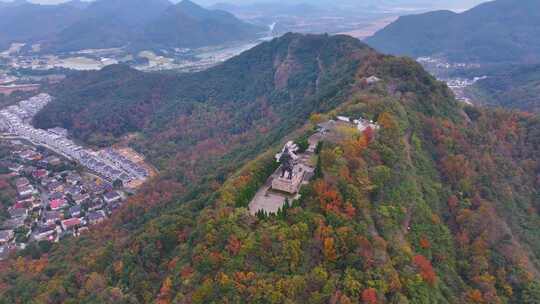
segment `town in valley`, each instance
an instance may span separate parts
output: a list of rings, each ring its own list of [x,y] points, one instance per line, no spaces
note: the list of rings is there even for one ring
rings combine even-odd
[[[30,243],[49,242],[57,242],[66,237],[76,237],[88,230],[93,225],[100,224],[122,205],[128,196],[134,193],[147,180],[156,174],[155,169],[145,163],[144,157],[127,147],[111,147],[96,151],[79,145],[69,138],[67,130],[60,128],[44,130],[34,128],[31,124],[32,117],[53,99],[50,95],[42,93],[0,110],[0,189],[3,194],[0,198],[0,259],[6,258],[11,252],[25,249]]]

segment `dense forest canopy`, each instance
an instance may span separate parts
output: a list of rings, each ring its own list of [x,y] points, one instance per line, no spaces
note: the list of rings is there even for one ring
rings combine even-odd
[[[137,134],[132,144],[153,160],[156,165],[166,169],[171,159],[189,157],[181,154],[187,150],[202,149],[198,145],[218,150],[223,149],[228,145],[249,144],[246,139],[274,140],[283,136],[303,123],[313,111],[327,111],[341,102],[354,80],[358,64],[375,55],[374,51],[362,43],[350,37],[340,36],[335,37],[289,34],[281,38],[265,43],[217,67],[196,74],[144,73],[120,65],[108,67],[99,72],[82,72],[67,79],[53,94],[57,98],[35,117],[37,127],[47,128],[61,126],[70,129],[76,138],[95,145],[110,144],[129,134]]]
[[[142,74],[119,65],[96,73],[82,73],[67,80],[56,92],[58,98],[35,121],[40,126],[68,126],[79,139],[96,144],[124,134],[136,133],[130,144],[148,152],[154,164],[163,164],[164,174],[150,183],[109,221],[91,233],[47,248],[30,248],[13,262],[0,264],[0,303],[469,303],[538,303],[540,299],[540,219],[539,184],[540,118],[532,115],[459,105],[445,85],[437,81],[412,60],[380,55],[356,40],[342,36],[306,36],[289,34],[241,55],[212,70],[188,76]],[[312,122],[341,115],[374,119],[382,127],[378,132],[344,133],[337,142],[326,142],[318,149],[316,178],[301,189],[301,198],[274,216],[251,216],[245,206],[255,188],[263,183],[275,165],[273,156],[280,143],[312,131]],[[370,85],[364,80],[374,74],[382,81]],[[119,121],[114,111],[124,114]]]
[[[540,113],[540,65],[517,65],[515,66],[504,66],[496,69],[489,74],[490,76],[476,83],[471,87],[467,89],[469,96],[481,104],[496,106],[530,112]]]

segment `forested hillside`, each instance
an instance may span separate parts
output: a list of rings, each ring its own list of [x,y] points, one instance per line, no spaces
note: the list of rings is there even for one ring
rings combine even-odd
[[[366,40],[369,44],[381,51],[393,54],[413,56],[441,56],[453,62],[465,62],[494,63],[513,62],[528,63],[540,61],[540,2],[536,0],[497,0],[484,3],[472,9],[459,14],[449,11],[441,11],[431,12],[419,15],[404,16]]]
[[[118,141],[124,135],[136,135],[132,143],[163,168],[168,168],[173,155],[189,150],[200,149],[199,144],[219,151],[232,144],[250,144],[249,140],[274,140],[283,136],[293,128],[301,125],[313,111],[326,111],[343,101],[354,78],[358,64],[371,56],[375,56],[375,52],[357,40],[344,36],[303,36],[295,34],[289,34],[281,38],[261,45],[219,66],[203,72],[192,74],[176,74],[142,73],[124,66],[111,66],[97,73],[83,72],[67,79],[53,94],[57,99],[36,117],[37,126],[45,128],[60,126],[70,129],[78,139],[97,145]]]
[[[489,74],[489,77],[476,83],[472,87],[468,88],[468,94],[476,101],[488,105],[501,106],[507,108],[515,109],[537,113],[540,112],[540,65],[520,65],[518,66],[512,66],[502,67]]]
[[[540,224],[539,181],[540,117],[458,105],[447,87],[433,78],[412,60],[381,55],[350,37],[287,35],[241,55],[210,71],[188,76],[143,74],[118,66],[96,73],[82,73],[68,80],[56,91],[59,97],[36,121],[43,126],[66,125],[81,139],[96,143],[109,140],[111,127],[118,129],[116,136],[131,134],[131,144],[150,154],[151,161],[163,168],[163,174],[144,188],[108,222],[91,233],[47,248],[30,247],[14,262],[0,264],[0,303],[438,303],[538,303],[540,299]],[[313,123],[339,114],[374,119],[382,128],[375,132],[345,132],[336,143],[325,142],[319,149],[316,178],[301,190],[301,198],[274,217],[251,216],[244,204],[274,168],[274,154],[287,135],[291,139],[313,131]],[[365,78],[376,74],[382,81],[368,86]],[[118,121],[114,111],[121,111],[126,118]]]

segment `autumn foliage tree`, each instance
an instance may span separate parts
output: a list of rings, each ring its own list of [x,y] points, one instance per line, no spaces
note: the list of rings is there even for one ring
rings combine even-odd
[[[472,303],[485,303],[482,293],[480,290],[475,289],[468,292],[466,296],[467,300]]]
[[[421,248],[425,249],[429,249],[431,247],[431,243],[429,241],[426,237],[422,237],[419,242]]]
[[[436,280],[436,275],[431,263],[428,259],[421,255],[417,255],[413,257],[413,264],[418,268],[423,279],[425,281],[431,285],[435,284]]]
[[[237,255],[241,248],[241,242],[236,236],[232,235],[231,235],[228,240],[227,250],[229,251],[232,256]]]
[[[160,290],[160,292],[156,301],[156,304],[169,304],[170,302],[172,283],[171,277],[167,277],[164,281]]]
[[[373,288],[368,288],[363,291],[361,296],[363,304],[377,304],[377,291]]]
[[[341,212],[340,209],[342,206],[342,201],[338,191],[334,187],[323,180],[315,181],[313,188],[316,195],[318,199],[320,206],[323,210],[335,212],[339,214]]]
[[[323,253],[326,260],[332,262],[336,261],[337,257],[337,255],[335,247],[335,242],[333,238],[332,237],[328,237],[323,240]]]

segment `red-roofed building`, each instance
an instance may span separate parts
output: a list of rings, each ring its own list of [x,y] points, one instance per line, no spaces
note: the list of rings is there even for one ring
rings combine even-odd
[[[65,220],[61,221],[61,225],[64,230],[71,230],[80,225],[81,223],[81,219],[77,218],[72,218]]]
[[[53,199],[55,200],[51,200],[50,203],[51,210],[59,210],[65,208],[69,206],[66,200],[64,199]]]
[[[18,202],[16,202],[13,206],[14,209],[24,209],[28,208],[28,204],[24,202],[20,201]]]
[[[48,171],[44,169],[37,169],[39,170],[35,170],[32,174],[33,177],[37,179],[41,179],[48,176]]]

